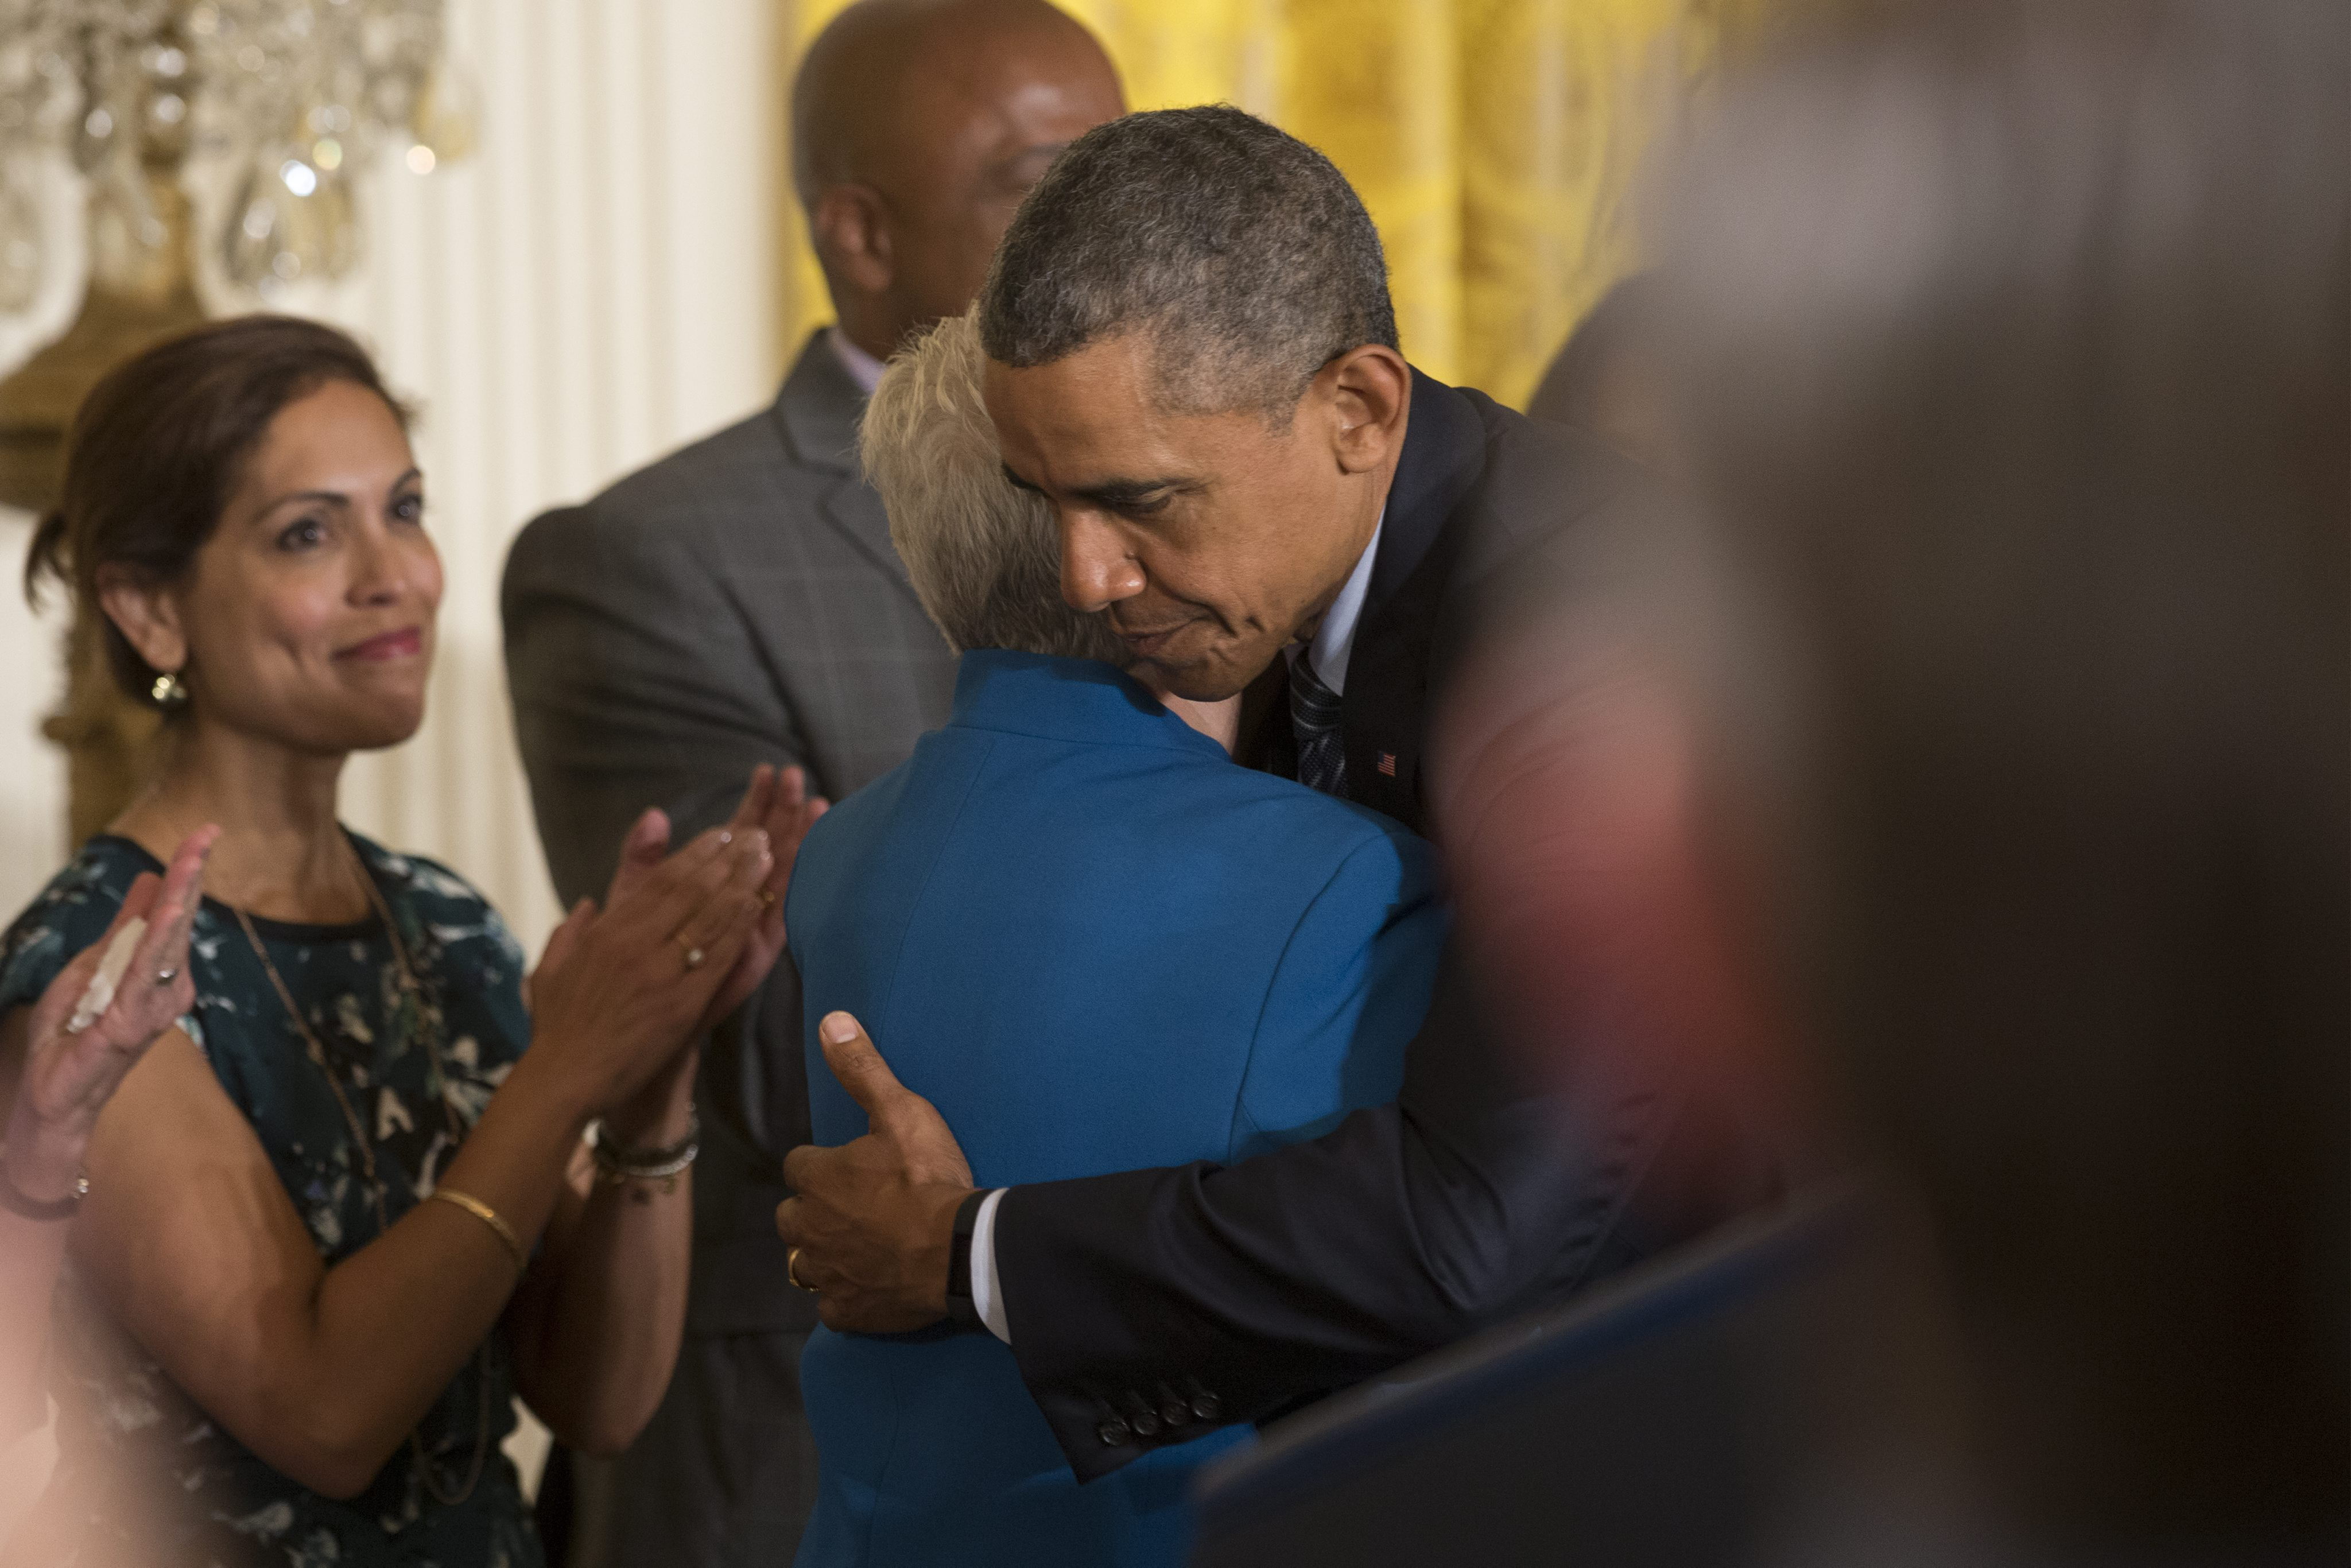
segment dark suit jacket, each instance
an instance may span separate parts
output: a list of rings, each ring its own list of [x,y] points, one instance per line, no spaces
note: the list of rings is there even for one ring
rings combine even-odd
[[[897,765],[950,712],[954,656],[918,603],[891,544],[883,506],[857,472],[854,445],[864,398],[819,333],[803,350],[773,406],[624,478],[583,506],[548,512],[521,532],[508,559],[502,594],[507,664],[518,739],[554,883],[566,902],[602,893],[626,828],[649,805],[669,810],[682,840],[728,815],[758,762],[797,762],[835,800]],[[626,1532],[659,1542],[658,1561],[685,1564],[751,1560],[753,1539],[787,1526],[766,1510],[801,1458],[772,1450],[806,1441],[798,1409],[794,1344],[722,1347],[732,1337],[804,1333],[816,1323],[812,1299],[785,1283],[785,1252],[773,1225],[782,1155],[809,1138],[797,971],[784,961],[755,999],[706,1045],[696,1094],[705,1134],[695,1181],[695,1249],[685,1348],[668,1404],[611,1479],[637,1495],[583,1503],[583,1515],[618,1513]]]
[[[1012,1188],[997,1211],[996,1250],[1013,1347],[1025,1380],[1081,1477],[1103,1474],[1155,1447],[1201,1432],[1134,1418],[1179,1393],[1227,1421],[1263,1419],[1583,1286],[1744,1207],[1774,1189],[1767,1161],[1729,1163],[1737,1178],[1660,1222],[1635,1201],[1660,1151],[1697,1127],[1674,1083],[1594,1080],[1548,1098],[1531,1092],[1481,1030],[1458,952],[1449,953],[1396,1104],[1357,1113],[1327,1136],[1228,1166],[1203,1164]],[[1426,737],[1447,670],[1474,631],[1484,590],[1503,578],[1573,575],[1605,517],[1630,505],[1630,481],[1620,462],[1590,439],[1528,421],[1480,394],[1416,377],[1408,428],[1343,696],[1349,794],[1421,830]],[[1261,761],[1291,771],[1286,715],[1272,702],[1258,733]]]

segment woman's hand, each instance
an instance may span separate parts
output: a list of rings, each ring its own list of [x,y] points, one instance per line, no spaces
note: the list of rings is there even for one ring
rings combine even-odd
[[[783,904],[799,845],[817,819],[829,810],[829,800],[808,793],[804,770],[798,767],[777,768],[763,765],[757,768],[731,824],[738,831],[758,827],[768,832],[775,863],[759,891],[762,908],[740,956],[718,990],[702,1024],[705,1032],[737,1009],[762,983],[787,946]]]
[[[746,793],[726,827],[739,833],[758,827],[766,831],[775,862],[759,892],[762,910],[737,963],[715,995],[697,1034],[705,1034],[741,1006],[763,981],[786,947],[783,905],[798,850],[815,821],[830,808],[827,799],[808,794],[805,771],[797,766],[781,768],[762,765],[756,768]],[[606,906],[662,862],[668,851],[670,826],[664,814],[653,810],[641,818],[624,842]]]
[[[674,855],[650,867],[628,864],[630,854],[655,831],[641,820],[603,911],[584,899],[551,937],[528,987],[536,1050],[564,1062],[583,1117],[620,1104],[641,1089],[693,1039],[716,995],[737,964],[763,911],[758,896],[775,866],[764,829],[713,828]],[[665,844],[667,824],[648,812]]]
[[[136,879],[105,936],[70,961],[46,990],[30,1017],[26,1060],[8,1123],[6,1163],[9,1181],[27,1197],[43,1201],[62,1197],[73,1188],[97,1118],[121,1082],[160,1036],[193,1006],[195,993],[188,970],[189,933],[201,901],[202,871],[220,830],[207,825],[183,839],[162,879],[147,873]],[[141,918],[148,925],[108,1006],[78,1030],[72,1028],[78,1006],[115,936],[132,920]]]

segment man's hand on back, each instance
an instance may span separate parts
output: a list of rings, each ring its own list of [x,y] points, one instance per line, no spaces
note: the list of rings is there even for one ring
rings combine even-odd
[[[785,1160],[784,1177],[796,1195],[778,1207],[777,1228],[794,1251],[792,1271],[798,1283],[819,1293],[820,1319],[835,1330],[876,1333],[905,1332],[927,1326],[946,1316],[946,1289],[956,1213],[973,1189],[969,1168],[953,1134],[930,1103],[900,1085],[862,1028],[847,1012],[834,1012],[820,1022],[819,1033],[829,1068],[869,1117],[869,1133],[839,1147],[802,1146]]]

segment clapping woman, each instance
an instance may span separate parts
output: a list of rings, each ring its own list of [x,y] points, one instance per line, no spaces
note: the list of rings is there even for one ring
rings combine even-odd
[[[63,508],[43,524],[28,570],[70,582],[84,615],[102,614],[117,675],[167,713],[163,764],[152,786],[48,885],[0,948],[0,1032],[25,1030],[27,1006],[192,826],[220,824],[190,954],[193,1006],[127,1078],[94,1128],[60,1330],[59,1472],[38,1528],[46,1549],[80,1560],[523,1567],[540,1559],[515,1474],[500,1450],[517,1392],[566,1443],[594,1452],[624,1447],[658,1404],[680,1339],[688,1255],[694,1040],[762,977],[782,946],[778,904],[803,806],[763,768],[736,820],[671,855],[657,814],[639,825],[602,910],[583,904],[556,934],[526,988],[522,956],[497,915],[455,873],[350,833],[337,820],[337,782],[348,754],[404,740],[422,721],[442,580],[402,413],[356,343],[319,324],[260,316],[214,325],[144,352],[93,391],[71,434]]]

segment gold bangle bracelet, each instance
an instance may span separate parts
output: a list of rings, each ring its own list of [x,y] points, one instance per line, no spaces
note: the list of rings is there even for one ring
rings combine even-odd
[[[430,1195],[433,1199],[448,1202],[482,1221],[495,1233],[511,1258],[518,1272],[527,1271],[528,1262],[527,1253],[513,1228],[490,1207],[470,1195],[443,1186]]]

